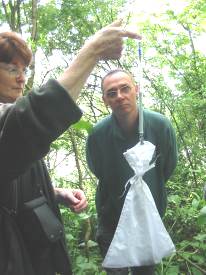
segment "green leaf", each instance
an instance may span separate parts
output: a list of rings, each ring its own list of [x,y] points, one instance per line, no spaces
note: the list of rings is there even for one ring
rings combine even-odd
[[[199,241],[202,242],[205,240],[206,240],[206,234],[198,234],[198,235],[194,237],[194,239]]]
[[[206,206],[205,206],[200,210],[200,214],[206,216]]]
[[[204,206],[200,211],[200,213],[198,217],[198,220],[197,221],[199,225],[201,225],[206,224],[206,206]]]
[[[66,233],[66,239],[70,241],[74,240],[74,236],[73,235],[68,233],[67,235]]]
[[[199,203],[199,199],[198,201],[195,197],[192,201],[192,205],[194,208],[198,208]]]
[[[203,273],[196,268],[194,267],[192,267],[192,274],[195,275],[202,275]]]
[[[200,265],[205,263],[205,257],[200,255],[192,255],[191,259],[199,264],[200,264]]]
[[[179,267],[177,266],[172,266],[168,268],[167,271],[167,275],[170,275],[179,274]]]
[[[83,212],[84,213],[81,213],[78,215],[80,219],[81,220],[85,220],[90,218],[92,216],[88,214]]]
[[[175,204],[179,204],[181,200],[181,197],[177,195],[171,195],[168,197],[168,201],[174,203]]]
[[[73,125],[73,128],[77,130],[85,130],[89,133],[90,133],[93,127],[92,123],[88,122],[90,121],[81,120],[80,121]]]

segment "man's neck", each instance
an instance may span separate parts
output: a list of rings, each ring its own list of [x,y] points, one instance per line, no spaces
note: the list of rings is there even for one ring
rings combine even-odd
[[[117,117],[117,120],[120,127],[123,131],[125,135],[125,136],[130,136],[136,131],[138,115],[138,112],[137,109],[135,113],[132,113],[127,116]]]

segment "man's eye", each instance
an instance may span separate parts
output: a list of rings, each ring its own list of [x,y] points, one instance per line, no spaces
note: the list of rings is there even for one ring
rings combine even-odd
[[[131,88],[129,86],[125,85],[126,86],[121,87],[121,92],[126,93],[130,92]]]
[[[116,97],[117,93],[116,91],[109,91],[107,94],[108,97],[112,98]]]

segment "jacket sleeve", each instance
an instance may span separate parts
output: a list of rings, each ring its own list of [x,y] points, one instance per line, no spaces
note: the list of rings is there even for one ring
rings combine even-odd
[[[164,163],[164,173],[165,181],[166,181],[170,178],[176,167],[178,158],[178,153],[176,139],[175,131],[170,122],[168,121],[167,127],[166,127],[165,131],[166,131],[164,139],[165,143],[165,147],[164,152],[165,150]]]
[[[31,91],[28,95],[20,98],[13,104],[1,104],[0,109],[0,180],[11,180],[22,173],[35,161],[40,159],[46,155],[49,150],[50,144],[56,139],[72,124],[79,120],[81,116],[81,111],[58,82],[54,80],[50,80],[47,84],[41,87],[40,89]]]
[[[94,136],[92,134],[88,136],[86,146],[86,158],[88,166],[92,173],[99,179],[100,177],[100,162],[101,154],[98,149],[98,145],[96,144]]]

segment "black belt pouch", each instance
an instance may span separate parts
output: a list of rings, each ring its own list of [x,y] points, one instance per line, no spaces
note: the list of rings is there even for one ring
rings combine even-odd
[[[63,233],[63,225],[52,211],[49,206],[45,197],[42,196],[28,202],[24,203],[24,209],[19,216],[20,227],[23,234],[23,238],[25,238],[28,244],[30,243],[36,245],[38,244],[39,247],[48,246],[48,245],[57,241],[62,237]]]

